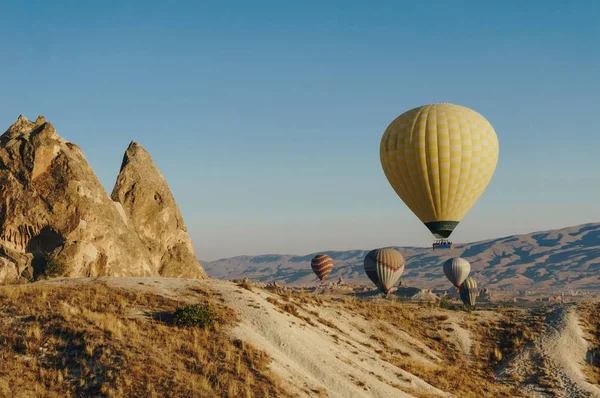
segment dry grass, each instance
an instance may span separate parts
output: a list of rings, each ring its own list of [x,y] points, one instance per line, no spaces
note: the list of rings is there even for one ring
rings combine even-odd
[[[315,388],[313,389],[304,391],[309,395],[321,398],[327,397],[328,396],[326,390],[322,388]]]
[[[600,384],[600,308],[598,303],[580,303],[578,306],[578,313],[580,317],[582,325],[582,329],[587,332],[587,340],[589,345],[587,366],[583,366],[583,370],[589,382],[596,385]]]
[[[383,349],[367,344],[385,360],[411,373],[444,391],[464,397],[501,396],[518,396],[518,388],[520,381],[516,380],[512,383],[499,383],[494,374],[499,366],[537,338],[544,329],[546,309],[542,308],[530,310],[507,308],[498,309],[496,321],[484,320],[475,312],[463,310],[450,304],[451,309],[441,308],[437,305],[418,305],[393,301],[362,300],[357,298],[344,298],[342,306],[345,310],[355,314],[379,329],[377,333],[368,332],[367,337]],[[416,360],[405,352],[391,347],[389,343],[395,331],[400,330],[415,338],[437,353],[443,361],[437,364],[427,364]],[[451,339],[448,333],[453,331],[446,322],[456,316],[464,321],[462,327],[468,329],[472,334],[473,342],[470,355],[466,357]],[[416,396],[428,396],[413,390],[404,390]],[[328,305],[333,306],[334,302],[325,300]],[[600,363],[600,343],[598,357]]]
[[[522,308],[507,306],[479,311],[465,311],[450,302],[447,310],[437,305],[421,305],[391,300],[372,300],[349,296],[343,297],[291,292],[281,293],[283,302],[273,299],[279,307],[295,316],[302,317],[308,313],[313,320],[345,334],[336,325],[335,314],[342,315],[353,325],[353,329],[363,334],[365,339],[357,343],[370,349],[384,360],[418,377],[441,390],[463,397],[520,396],[519,386],[527,380],[520,374],[512,373],[506,378],[496,379],[496,372],[509,365],[514,356],[534,342],[545,331],[548,308],[543,306],[538,308]],[[588,323],[594,345],[592,352],[594,364],[587,372],[592,383],[600,383],[600,309],[594,305],[589,308]],[[417,354],[410,354],[395,342],[398,331],[402,331],[422,343],[435,352],[442,361],[428,363]],[[530,382],[537,384],[551,394],[555,394],[560,388],[560,381],[541,370]],[[466,356],[453,338],[457,327],[466,329],[471,333],[472,343],[470,354]],[[418,397],[427,397],[426,393],[397,385],[398,388]],[[408,343],[413,350],[427,358],[429,354],[419,345]],[[324,316],[330,317],[331,321],[325,320]]]
[[[317,326],[310,317],[302,315],[298,310],[302,307],[291,301],[291,297],[288,295],[283,296],[283,297],[284,302],[281,302],[276,299],[269,297],[268,296],[267,301],[279,308],[279,311],[287,313],[295,317],[304,321],[312,326]]]
[[[253,286],[251,282],[247,279],[245,279],[243,280],[236,285],[252,292],[253,290]]]
[[[208,291],[198,292],[198,304],[210,302],[220,322],[208,328],[179,328],[171,323],[172,314],[179,303],[156,295],[112,289],[97,283],[75,287],[29,285],[0,287],[0,305],[2,309],[0,324],[0,396],[73,397],[78,396],[117,397],[126,396],[149,397],[203,397],[207,396],[232,397],[265,397],[286,396],[275,377],[267,369],[270,359],[266,354],[240,341],[233,341],[225,331],[235,320],[234,312],[219,303],[215,303]]]
[[[478,321],[474,316],[467,317],[468,321],[466,325],[476,337],[478,342],[477,348],[479,361],[479,366],[483,367],[491,371],[495,369],[502,361],[512,357],[525,346],[532,343],[540,334],[543,330],[545,325],[544,318],[546,313],[544,308],[534,310],[512,309],[499,309],[499,322]]]
[[[349,296],[341,297],[310,294],[303,291],[285,291],[281,289],[272,289],[279,296],[266,298],[281,311],[304,321],[313,326],[326,326],[337,342],[348,336],[336,326],[335,313],[355,320],[356,330],[364,335],[365,340],[359,343],[375,352],[384,360],[420,378],[439,389],[461,397],[518,396],[518,385],[523,380],[514,380],[500,383],[496,380],[495,371],[515,354],[538,336],[544,325],[544,311],[503,308],[492,317],[483,317],[475,311],[466,312],[452,305],[452,309],[441,308],[437,305],[419,305],[391,300],[367,300]],[[403,350],[393,341],[400,330],[416,339],[435,352],[442,360],[438,363],[427,363]],[[470,355],[465,355],[449,334],[454,331],[447,322],[457,322],[472,333],[473,341]],[[397,387],[418,397],[425,397],[429,394],[399,386]],[[421,346],[413,345],[412,349],[425,357],[429,357]],[[357,323],[368,324],[368,328],[359,327]],[[553,382],[544,380],[549,385]]]
[[[479,398],[483,396],[510,396],[517,390],[512,386],[507,386],[496,383],[491,365],[482,369],[477,358],[466,358],[450,341],[445,323],[456,310],[445,310],[435,306],[421,306],[389,300],[384,302],[371,300],[364,300],[353,297],[346,297],[342,299],[303,294],[299,295],[286,294],[288,302],[307,304],[322,308],[337,309],[352,316],[363,319],[373,326],[374,332],[361,331],[374,344],[362,343],[363,346],[369,347],[383,359],[420,378],[440,389],[464,397]],[[437,364],[426,364],[413,358],[407,352],[394,348],[390,343],[396,331],[403,331],[420,341],[440,355],[442,362]],[[476,344],[473,355],[489,355],[480,344]],[[431,395],[404,388],[405,391],[419,397],[426,397]],[[494,338],[491,346],[500,344],[498,338]],[[461,311],[465,316],[474,317]]]

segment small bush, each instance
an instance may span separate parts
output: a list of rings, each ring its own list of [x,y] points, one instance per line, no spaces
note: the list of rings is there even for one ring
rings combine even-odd
[[[252,292],[253,290],[252,284],[247,278],[244,278],[244,280],[236,285],[240,287]]]
[[[456,306],[449,300],[445,298],[442,298],[439,302],[439,307],[443,309],[452,310],[456,310]]]
[[[64,276],[67,272],[67,267],[65,264],[58,261],[51,257],[46,257],[46,267],[44,268],[44,272],[43,276],[46,278],[56,278],[60,276]]]
[[[194,305],[183,307],[178,307],[173,315],[174,323],[178,326],[185,326],[190,327],[197,326],[203,328],[208,327],[219,321],[209,304],[202,305]]]

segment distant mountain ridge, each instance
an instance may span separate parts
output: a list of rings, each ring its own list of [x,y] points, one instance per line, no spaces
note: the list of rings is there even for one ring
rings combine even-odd
[[[457,244],[453,250],[435,250],[418,247],[396,247],[408,261],[401,281],[409,285],[424,288],[445,289],[450,286],[442,271],[441,265],[447,258],[460,256],[468,260],[472,268],[471,274],[482,287],[511,290],[555,290],[559,289],[600,290],[600,223],[591,223],[566,228],[505,237],[466,244]],[[209,276],[221,279],[237,279],[247,277],[252,281],[277,282],[295,285],[316,284],[318,280],[311,270],[310,261],[317,252],[301,256],[272,254],[253,256],[243,256],[203,262]],[[327,281],[336,281],[341,274],[347,283],[371,285],[363,270],[363,259],[369,250],[350,250],[346,251],[323,251],[334,259],[335,266]]]

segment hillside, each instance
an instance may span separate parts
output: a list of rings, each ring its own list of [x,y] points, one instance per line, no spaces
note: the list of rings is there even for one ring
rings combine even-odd
[[[453,250],[433,250],[429,248],[397,247],[408,261],[402,281],[410,286],[425,288],[447,289],[448,283],[441,270],[441,264],[449,257],[462,256],[471,262],[473,275],[480,285],[493,289],[514,290],[547,290],[580,289],[591,290],[600,289],[600,223],[592,223],[555,230],[518,235],[466,244],[457,244]],[[254,281],[277,282],[295,285],[314,284],[318,281],[310,267],[310,261],[315,253],[302,256],[281,255],[242,256],[203,263],[209,276],[222,279],[238,279],[246,277]],[[369,250],[354,250],[339,252],[325,252],[335,260],[335,268],[327,280],[336,281],[341,274],[347,283],[371,285],[363,270],[363,259]]]
[[[85,396],[104,397],[138,396],[151,397],[336,397],[471,397],[494,396],[548,397],[599,396],[600,367],[585,364],[586,355],[592,359],[600,346],[596,332],[600,319],[597,303],[544,305],[529,309],[505,307],[465,311],[453,305],[446,307],[348,295],[312,294],[302,290],[262,289],[247,283],[236,284],[228,281],[171,278],[65,278],[0,288],[2,315],[0,319],[0,396],[55,397]],[[177,308],[207,304],[213,323],[190,327],[180,326],[173,320]]]

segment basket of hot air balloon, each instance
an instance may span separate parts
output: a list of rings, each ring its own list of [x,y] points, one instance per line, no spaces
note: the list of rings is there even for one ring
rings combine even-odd
[[[392,121],[383,134],[380,144],[380,159],[384,173],[390,184],[401,199],[439,241],[433,243],[433,248],[453,248],[452,243],[446,241],[459,223],[483,193],[492,178],[498,161],[499,147],[497,136],[492,126],[482,115],[466,107],[452,104],[442,103],[421,106],[405,112]]]

